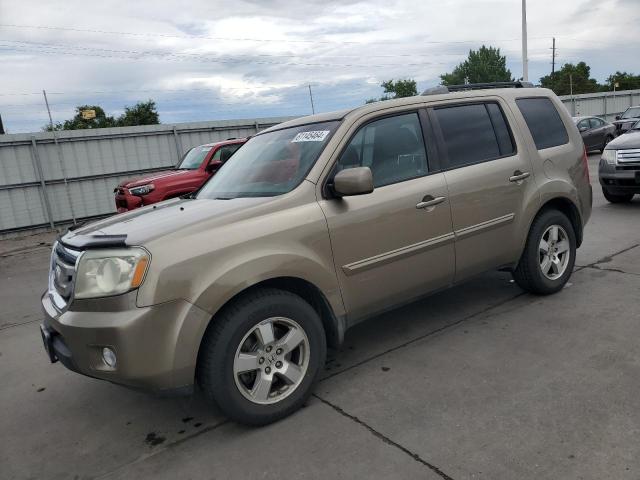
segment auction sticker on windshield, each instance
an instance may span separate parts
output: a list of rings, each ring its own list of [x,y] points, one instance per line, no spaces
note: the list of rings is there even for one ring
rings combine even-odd
[[[301,132],[296,135],[291,141],[292,143],[299,142],[322,142],[330,132],[327,130],[323,130],[321,131],[313,131]]]

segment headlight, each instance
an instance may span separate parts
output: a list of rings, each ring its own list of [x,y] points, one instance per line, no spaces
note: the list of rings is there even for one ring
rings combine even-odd
[[[155,187],[153,184],[149,184],[147,185],[146,185],[135,187],[129,189],[129,193],[132,195],[141,196],[145,195],[153,191]]]
[[[94,298],[122,294],[140,286],[145,276],[150,259],[149,253],[143,248],[135,248],[121,249],[87,250],[81,255],[77,269],[74,298]]]
[[[606,161],[607,164],[614,165],[617,163],[617,150],[610,149],[606,149],[602,152],[602,156],[601,158]]]

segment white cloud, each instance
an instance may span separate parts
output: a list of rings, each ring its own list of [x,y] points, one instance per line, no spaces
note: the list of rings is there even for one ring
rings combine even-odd
[[[47,118],[39,91],[48,89],[56,120],[68,118],[77,104],[98,103],[112,114],[139,100],[156,99],[163,122],[170,122],[267,115],[309,113],[308,83],[312,85],[317,109],[326,110],[353,106],[381,93],[380,81],[390,78],[416,78],[421,89],[438,83],[439,74],[450,71],[468,52],[484,43],[500,47],[514,76],[520,76],[520,2],[515,0],[472,1],[468,0],[309,0],[302,2],[283,0],[194,1],[188,2],[115,0],[99,3],[74,0],[0,0],[0,112],[10,131],[38,130]],[[635,0],[540,0],[528,2],[530,78],[536,79],[549,72],[551,36],[557,37],[558,63],[584,60],[591,66],[593,75],[601,81],[614,70],[640,71],[638,49],[640,4]],[[27,25],[53,28],[19,28],[1,25]]]

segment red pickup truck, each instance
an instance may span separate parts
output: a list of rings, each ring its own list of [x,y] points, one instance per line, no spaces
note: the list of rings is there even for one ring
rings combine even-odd
[[[242,138],[207,144],[195,147],[189,150],[174,169],[152,173],[146,176],[127,180],[122,182],[114,189],[117,212],[122,213],[136,208],[183,195],[198,190],[235,152],[248,139]]]

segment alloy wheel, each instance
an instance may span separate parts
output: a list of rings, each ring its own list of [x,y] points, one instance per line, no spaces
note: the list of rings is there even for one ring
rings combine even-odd
[[[539,245],[539,263],[541,270],[545,277],[551,280],[556,280],[564,274],[567,268],[571,255],[569,238],[563,227],[559,225],[551,225],[546,229],[541,238]]]
[[[309,341],[305,332],[299,324],[291,319],[283,317],[273,317],[262,321],[251,329],[243,338],[238,347],[234,358],[233,369],[234,380],[241,394],[253,403],[262,404],[271,404],[279,402],[295,391],[303,381],[309,364]]]

